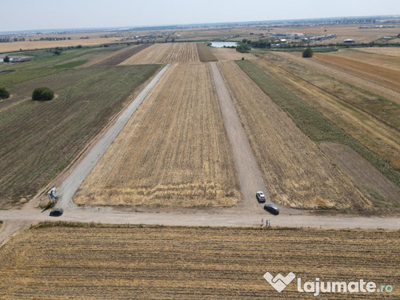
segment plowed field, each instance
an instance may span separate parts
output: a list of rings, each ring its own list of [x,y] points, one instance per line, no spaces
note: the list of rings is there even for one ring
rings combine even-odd
[[[231,147],[227,139],[209,64],[173,64],[135,114],[79,189],[75,198],[76,204],[99,205],[139,205],[173,207],[190,207],[233,206],[240,198],[238,181]]]
[[[203,299],[310,299],[315,297],[310,293],[298,293],[296,279],[301,278],[303,284],[307,281],[313,282],[319,277],[321,282],[334,281],[373,281],[378,285],[392,285],[394,291],[387,293],[321,294],[322,298],[336,299],[351,298],[364,299],[399,298],[399,278],[398,274],[400,238],[400,231],[313,230],[309,229],[297,230],[276,229],[272,230],[215,228],[164,227],[103,227],[73,228],[61,227],[32,229],[22,232],[0,250],[0,297],[4,299]],[[268,271],[274,276],[280,273],[284,276],[293,271],[297,278],[279,294],[262,276]]]
[[[198,55],[196,43],[167,43],[163,44],[156,44],[144,50],[121,63],[121,65],[149,64],[167,63],[186,62],[199,62],[199,57]]]
[[[259,165],[267,187],[274,201],[288,206],[308,208],[327,207],[346,208],[350,207],[359,208],[365,208],[369,206],[369,202],[363,197],[347,177],[334,166],[321,151],[265,93],[233,62],[226,62],[218,64],[234,103],[236,109],[242,122]]]

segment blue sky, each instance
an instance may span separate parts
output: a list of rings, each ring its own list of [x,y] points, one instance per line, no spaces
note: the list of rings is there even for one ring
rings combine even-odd
[[[315,0],[240,0],[143,0],[139,1],[133,0],[45,0],[0,0],[0,31],[28,30],[41,29],[109,27],[163,25],[199,23],[271,20],[313,18],[379,15],[400,15],[400,0],[382,0],[378,1],[356,0],[337,0],[333,1]]]

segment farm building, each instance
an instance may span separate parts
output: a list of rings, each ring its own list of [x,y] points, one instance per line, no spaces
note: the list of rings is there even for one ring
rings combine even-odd
[[[349,43],[354,43],[356,42],[352,39],[346,39],[345,38],[344,43],[351,44]]]

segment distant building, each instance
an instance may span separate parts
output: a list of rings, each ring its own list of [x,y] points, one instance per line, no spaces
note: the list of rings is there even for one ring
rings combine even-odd
[[[348,44],[353,43],[354,43],[356,42],[352,39],[346,39],[345,38],[344,43]]]

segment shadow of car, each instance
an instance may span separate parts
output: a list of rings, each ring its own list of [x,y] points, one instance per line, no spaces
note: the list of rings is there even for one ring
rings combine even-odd
[[[54,217],[58,217],[62,215],[63,213],[63,209],[55,209],[50,212],[50,216]]]
[[[264,210],[268,211],[269,212],[274,215],[278,215],[279,214],[279,210],[275,205],[269,204],[265,204],[264,206]]]

